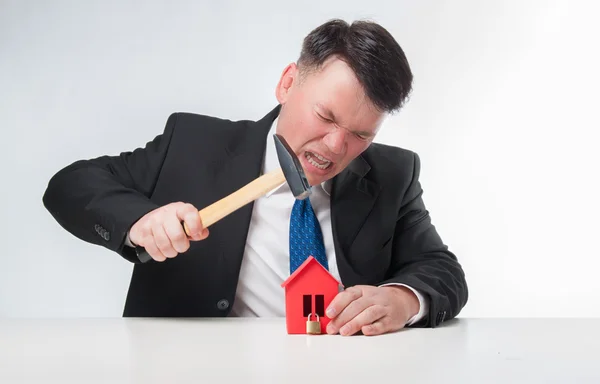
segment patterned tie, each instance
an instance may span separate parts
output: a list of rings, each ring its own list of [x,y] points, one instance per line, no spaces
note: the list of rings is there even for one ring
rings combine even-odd
[[[322,234],[319,222],[310,203],[310,199],[306,198],[302,200],[296,200],[293,207],[290,222],[290,237],[289,241],[290,253],[290,274],[294,272],[309,256],[313,256],[324,268],[328,269],[328,266]]]

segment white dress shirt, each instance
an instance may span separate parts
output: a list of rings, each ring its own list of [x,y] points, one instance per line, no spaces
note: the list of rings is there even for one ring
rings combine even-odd
[[[289,276],[289,222],[295,199],[286,182],[255,201],[241,267],[235,301],[230,316],[249,317],[285,317],[285,292],[281,285]],[[312,188],[310,201],[321,227],[330,273],[341,283],[336,261],[330,213],[330,180]],[[278,118],[273,123],[267,138],[265,156],[262,169],[263,174],[277,169],[279,165],[273,135],[276,130]],[[403,284],[396,284],[405,286],[410,289],[417,295],[420,306],[419,313],[409,320],[408,326],[418,321],[428,312],[428,303],[418,291]]]

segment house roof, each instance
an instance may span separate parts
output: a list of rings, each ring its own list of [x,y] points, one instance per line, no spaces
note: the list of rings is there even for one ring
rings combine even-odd
[[[326,269],[312,256],[309,256],[281,285],[281,287],[285,287],[299,275],[306,267],[312,263],[316,263],[322,270],[326,272],[329,277],[337,283],[340,284],[340,282]]]

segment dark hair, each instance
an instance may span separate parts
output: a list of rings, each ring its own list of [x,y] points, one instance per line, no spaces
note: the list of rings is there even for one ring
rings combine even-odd
[[[304,38],[298,65],[302,74],[319,69],[326,60],[333,55],[346,62],[354,72],[372,103],[381,111],[393,112],[401,108],[411,91],[413,77],[410,67],[403,51],[391,34],[384,28],[376,23],[368,21],[356,21],[351,24],[339,19],[333,19],[317,27]]]

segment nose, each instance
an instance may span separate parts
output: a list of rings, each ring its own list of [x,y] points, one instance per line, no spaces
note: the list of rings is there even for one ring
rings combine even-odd
[[[345,144],[345,131],[341,129],[337,129],[325,135],[323,140],[325,144],[332,153],[337,155],[341,154],[344,150]]]

